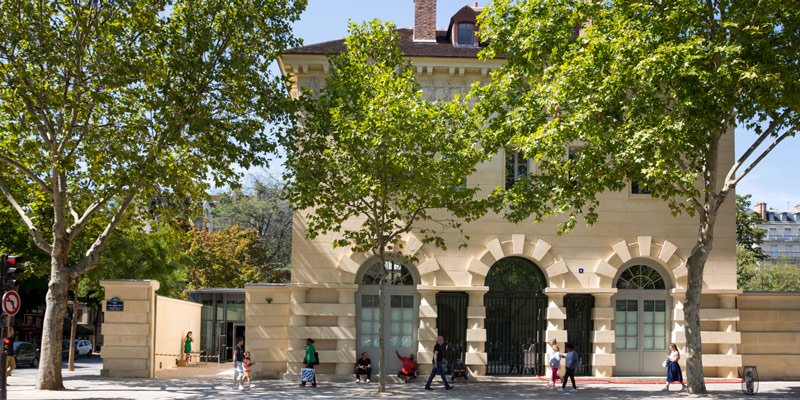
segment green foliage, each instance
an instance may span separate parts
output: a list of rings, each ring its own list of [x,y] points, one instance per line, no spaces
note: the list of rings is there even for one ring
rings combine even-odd
[[[574,0],[497,0],[480,18],[482,40],[490,42],[482,57],[505,56],[507,63],[492,76],[492,83],[475,89],[479,109],[490,119],[490,138],[518,148],[537,162],[538,172],[526,185],[516,185],[504,195],[509,205],[508,216],[514,221],[566,211],[571,217],[563,228],[570,229],[580,213],[591,223],[596,219],[597,194],[625,189],[630,181],[647,182],[651,195],[668,201],[673,211],[704,212],[707,204],[714,213],[727,193],[761,158],[750,148],[721,183],[715,171],[723,137],[732,139],[732,128],[739,123],[761,134],[758,145],[773,136],[777,142],[794,135],[798,118],[796,105],[800,91],[800,69],[796,63],[799,16],[797,3],[772,1],[710,2],[697,0],[653,1],[630,0],[609,2]],[[572,145],[579,148],[575,158],[566,159],[566,149]],[[704,183],[700,191],[695,184],[699,179]],[[724,195],[706,197],[719,191]],[[749,156],[753,163],[745,168]]]
[[[63,389],[60,368],[60,331],[66,305],[66,286],[75,278],[98,265],[101,251],[131,205],[143,209],[155,191],[177,198],[201,198],[209,180],[217,186],[236,183],[237,169],[265,165],[276,144],[268,127],[289,123],[293,114],[283,80],[270,66],[282,50],[299,44],[289,31],[306,5],[306,0],[180,0],[38,1],[0,1],[0,165],[0,191],[25,224],[37,247],[51,256],[51,268],[38,389]]]
[[[737,288],[744,289],[750,286],[757,274],[758,268],[757,264],[758,260],[755,253],[742,244],[737,244],[736,255],[737,253]]]
[[[243,288],[245,283],[261,282],[265,280],[262,269],[265,251],[259,239],[256,231],[251,229],[241,229],[237,224],[225,229],[210,232],[199,229],[193,229],[189,232],[188,245],[185,251],[185,256],[190,263],[187,271],[188,283],[188,289],[193,290],[208,288]]]
[[[740,289],[752,291],[791,292],[800,291],[800,269],[797,264],[787,261],[774,261],[764,263],[760,265],[752,264],[739,264],[739,271],[746,270],[745,278],[741,276],[738,277],[741,283]]]
[[[191,262],[182,253],[188,241],[188,234],[180,229],[164,224],[155,224],[151,230],[147,231],[138,226],[127,226],[115,232],[111,237],[107,246],[101,256],[98,267],[90,271],[80,279],[77,290],[78,297],[95,304],[103,299],[103,290],[98,281],[105,279],[151,279],[158,280],[160,284],[158,294],[175,298],[186,298],[186,272]]]
[[[745,250],[752,253],[756,260],[763,260],[767,258],[761,246],[767,231],[756,226],[756,224],[763,223],[761,216],[756,212],[750,211],[751,202],[750,201],[751,195],[748,194],[743,196],[737,195],[736,200],[737,207],[736,216],[737,246],[743,246]]]
[[[67,228],[71,240],[95,217],[104,227],[117,209],[125,209],[136,191],[157,186],[182,196],[199,195],[208,178],[218,185],[236,182],[236,166],[264,165],[275,144],[264,124],[288,122],[288,100],[280,78],[271,73],[270,64],[282,49],[299,44],[289,33],[289,27],[305,6],[305,0],[215,1],[156,1],[62,2],[4,2],[0,8],[0,152],[9,172],[2,176],[5,188],[18,183],[17,193],[3,192],[9,200],[18,197],[19,213],[40,202],[53,209],[59,227]],[[46,233],[48,224],[32,218],[29,224]],[[61,220],[75,210],[71,225]]]
[[[685,309],[687,340],[687,374],[691,393],[705,393],[699,311],[705,263],[712,247],[718,211],[739,181],[784,140],[795,136],[799,121],[800,65],[797,61],[800,49],[800,5],[796,2],[777,1],[649,0],[596,1],[574,0],[494,0],[480,18],[482,40],[489,43],[481,57],[505,56],[506,63],[493,74],[490,84],[474,87],[477,108],[488,120],[488,144],[512,146],[537,162],[537,173],[506,191],[496,190],[495,196],[506,200],[506,216],[514,222],[554,214],[567,214],[561,230],[571,230],[581,214],[587,223],[596,222],[600,193],[624,190],[632,180],[646,185],[653,197],[665,200],[674,213],[686,212],[698,216],[697,240],[687,261],[688,279]],[[732,163],[734,129],[738,124],[755,131],[757,139]]]
[[[283,187],[275,182],[262,177],[255,177],[251,185],[244,190],[236,190],[222,194],[218,200],[213,212],[214,229],[226,228],[237,225],[244,229],[251,229],[256,232],[264,253],[262,259],[265,264],[260,267],[269,282],[287,282],[289,277],[291,258],[291,235],[293,211],[283,196]]]
[[[484,213],[485,203],[474,200],[477,189],[464,187],[465,177],[473,172],[477,163],[488,159],[488,154],[480,147],[476,122],[460,100],[429,102],[424,99],[409,61],[403,58],[394,26],[376,20],[362,25],[350,24],[345,53],[330,59],[331,73],[317,99],[307,93],[302,97],[303,123],[290,133],[287,144],[287,196],[295,209],[314,209],[307,216],[307,233],[310,239],[327,232],[339,232],[344,238],[335,242],[336,246],[349,246],[355,251],[397,251],[402,233],[410,231],[415,224],[425,237],[425,242],[445,246],[441,234],[447,228],[458,228],[461,220],[473,220]]]

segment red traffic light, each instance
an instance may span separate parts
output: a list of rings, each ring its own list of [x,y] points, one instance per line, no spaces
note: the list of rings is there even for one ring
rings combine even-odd
[[[4,345],[9,345],[11,344],[11,340],[7,338],[3,338],[5,339],[3,341]]]
[[[8,264],[13,265],[15,264],[24,262],[24,257],[22,256],[8,256],[7,261]]]

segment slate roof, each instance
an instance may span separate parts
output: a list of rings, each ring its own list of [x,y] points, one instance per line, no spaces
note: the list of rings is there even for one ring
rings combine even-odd
[[[396,30],[400,37],[400,47],[406,56],[427,57],[477,58],[480,47],[457,47],[452,45],[450,39],[447,35],[447,31],[437,30],[436,43],[426,42],[413,42],[413,29],[407,28],[401,28]],[[344,39],[328,41],[291,49],[285,51],[284,55],[297,54],[314,54],[325,55],[340,54],[345,50]]]

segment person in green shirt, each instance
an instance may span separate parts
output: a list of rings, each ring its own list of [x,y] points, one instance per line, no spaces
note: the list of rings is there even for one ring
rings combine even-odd
[[[307,338],[306,345],[306,354],[304,358],[304,362],[307,368],[313,369],[316,364],[318,364],[318,360],[316,354],[316,350],[314,344],[314,340],[310,338]],[[312,387],[317,387],[316,381],[315,374],[313,374],[311,378]],[[301,386],[305,386],[306,382],[301,376]]]
[[[189,363],[191,355],[193,338],[192,337],[192,333],[193,332],[189,331],[184,339],[183,351],[187,364]]]

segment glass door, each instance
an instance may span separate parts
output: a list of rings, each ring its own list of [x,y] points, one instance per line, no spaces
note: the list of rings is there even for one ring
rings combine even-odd
[[[620,375],[658,375],[664,372],[661,363],[666,353],[667,345],[667,317],[666,313],[667,301],[659,299],[616,299],[615,304],[615,352],[617,360],[615,374]]]

